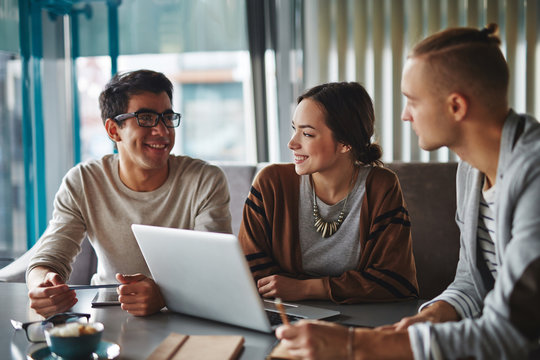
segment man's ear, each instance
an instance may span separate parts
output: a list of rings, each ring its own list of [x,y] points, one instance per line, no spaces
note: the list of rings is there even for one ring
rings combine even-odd
[[[447,109],[449,113],[454,119],[456,121],[462,121],[466,116],[468,112],[468,101],[466,97],[462,94],[454,92],[449,95],[447,99]]]
[[[117,122],[110,118],[106,120],[105,124],[105,128],[108,136],[112,141],[117,142],[121,140],[118,130],[119,126]]]

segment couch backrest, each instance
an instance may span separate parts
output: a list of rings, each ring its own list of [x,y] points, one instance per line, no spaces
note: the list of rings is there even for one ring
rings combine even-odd
[[[72,272],[70,277],[68,280],[68,284],[89,284],[92,276],[96,271],[97,267],[97,259],[94,251],[87,238],[85,238],[81,246],[81,251],[77,256],[72,266]],[[28,250],[14,261],[0,269],[0,281],[5,282],[25,282],[25,275],[27,267],[36,249],[36,245]]]
[[[220,166],[226,175],[228,183],[230,195],[230,208],[232,220],[232,225],[233,233],[237,236],[239,230],[242,218],[242,214],[245,201],[250,191],[251,185],[257,170],[257,165],[227,165],[221,164]]]
[[[413,249],[415,258],[421,299],[430,299],[440,294],[450,283],[454,279],[459,253],[459,230],[455,222],[456,200],[455,177],[458,163],[389,163],[388,167],[397,173],[408,208],[412,226]]]

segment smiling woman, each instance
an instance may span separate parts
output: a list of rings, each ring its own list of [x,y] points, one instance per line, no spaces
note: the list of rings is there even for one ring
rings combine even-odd
[[[279,164],[267,166],[257,176],[246,201],[239,238],[261,295],[268,298],[278,297],[290,301],[308,299],[328,299],[338,303],[350,303],[368,301],[384,301],[416,298],[418,294],[408,215],[396,174],[380,166],[381,148],[371,142],[374,126],[373,106],[370,97],[359,83],[330,83],[314,87],[299,97],[293,120],[293,133],[288,145],[294,156],[294,164]]]

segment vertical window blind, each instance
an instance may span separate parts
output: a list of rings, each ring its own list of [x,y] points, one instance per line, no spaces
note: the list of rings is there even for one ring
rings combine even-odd
[[[509,93],[510,106],[519,112],[525,112],[540,118],[540,0],[316,0],[303,2],[303,33],[304,83],[306,88],[328,81],[358,81],[364,85],[373,98],[376,116],[376,140],[383,146],[383,161],[454,161],[458,158],[446,148],[431,152],[425,152],[418,147],[417,139],[409,124],[401,121],[400,116],[404,103],[400,88],[401,72],[408,53],[414,44],[428,35],[449,27],[464,26],[481,28],[492,22],[499,24],[499,35],[502,41],[502,50],[507,60],[511,75]]]

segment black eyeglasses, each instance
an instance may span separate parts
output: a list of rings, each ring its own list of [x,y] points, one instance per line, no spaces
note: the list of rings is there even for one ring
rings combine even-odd
[[[161,114],[150,110],[144,110],[131,113],[121,114],[114,117],[114,120],[118,122],[123,121],[127,119],[135,117],[139,126],[142,127],[153,127],[157,125],[160,119],[161,119],[165,126],[169,128],[174,128],[179,126],[181,117],[181,114],[172,112],[165,112]]]
[[[28,322],[24,323],[12,319],[11,322],[16,331],[19,330],[24,330],[28,341],[33,342],[41,342],[45,341],[45,335],[44,330],[53,326],[75,321],[79,322],[84,319],[87,323],[91,314],[83,313],[77,313],[68,312],[64,313],[58,313],[42,321]]]

